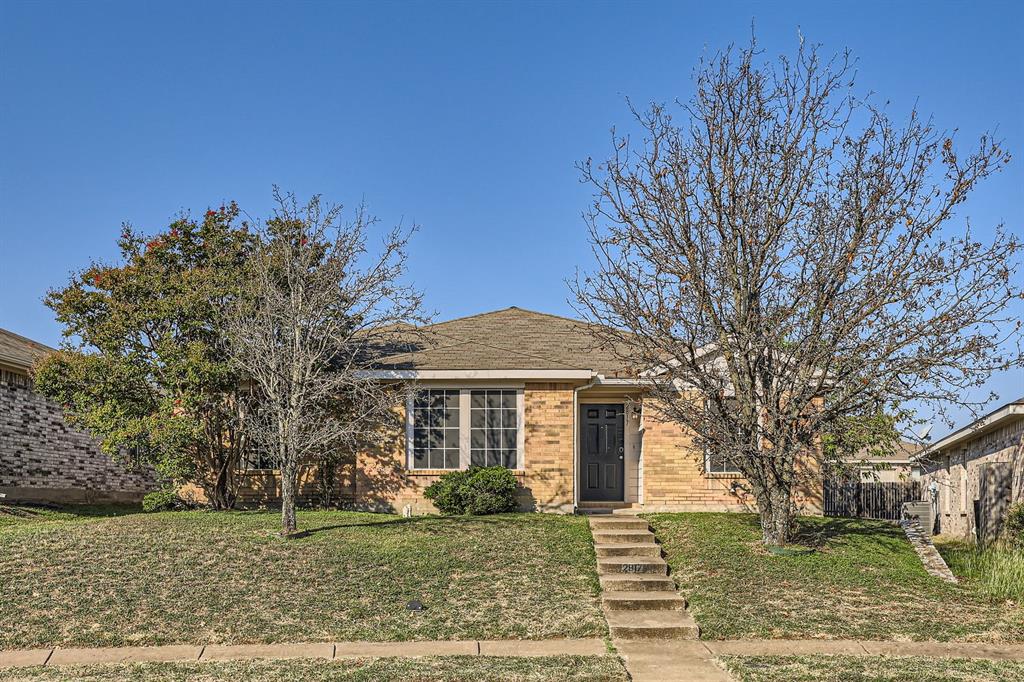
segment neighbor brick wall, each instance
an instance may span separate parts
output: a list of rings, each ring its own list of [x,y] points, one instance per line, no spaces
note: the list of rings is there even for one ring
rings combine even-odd
[[[1024,502],[1024,418],[1018,419],[1003,427],[969,440],[965,445],[958,446],[922,462],[922,487],[925,492],[933,481],[939,485],[939,496],[937,503],[937,532],[972,540],[977,538],[980,523],[984,539],[993,539],[1000,534],[1003,517],[1010,505],[1016,502]],[[981,519],[975,517],[975,501],[980,502]]]
[[[5,501],[61,502],[85,502],[136,501],[156,486],[155,478],[150,470],[131,470],[115,462],[100,450],[96,441],[85,432],[70,426],[65,422],[60,407],[33,391],[27,377],[5,372],[0,383],[0,493],[6,493]]]

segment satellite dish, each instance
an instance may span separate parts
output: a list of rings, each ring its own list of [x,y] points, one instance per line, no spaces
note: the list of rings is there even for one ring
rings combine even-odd
[[[930,432],[933,427],[933,424],[928,424],[922,428],[917,437],[921,440],[927,439]]]

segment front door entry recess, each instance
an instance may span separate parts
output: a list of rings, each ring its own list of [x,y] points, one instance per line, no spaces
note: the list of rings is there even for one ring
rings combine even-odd
[[[581,501],[624,501],[624,404],[588,404],[580,406]]]

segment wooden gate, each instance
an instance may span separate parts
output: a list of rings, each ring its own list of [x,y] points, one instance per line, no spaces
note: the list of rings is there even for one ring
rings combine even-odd
[[[824,482],[824,515],[831,516],[899,520],[901,516],[903,503],[921,500],[921,485],[919,481],[896,482],[864,482],[856,480],[836,478],[827,478]]]

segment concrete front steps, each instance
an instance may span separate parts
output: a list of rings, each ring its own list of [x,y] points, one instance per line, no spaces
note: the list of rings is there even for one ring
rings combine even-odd
[[[602,590],[602,603],[612,637],[616,639],[634,640],[647,639],[697,639],[700,629],[686,609],[686,602],[676,591],[674,582],[668,575],[668,567],[645,520],[625,515],[592,515],[590,520]]]

